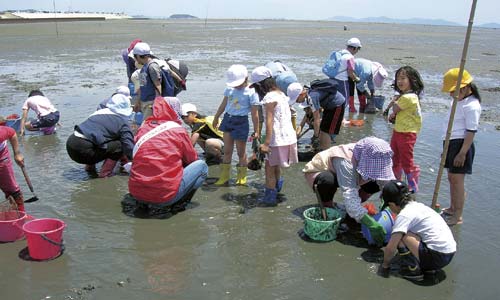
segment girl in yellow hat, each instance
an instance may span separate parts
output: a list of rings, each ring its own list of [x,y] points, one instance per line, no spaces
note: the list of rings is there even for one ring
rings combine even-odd
[[[472,174],[472,167],[475,151],[473,140],[478,129],[481,112],[481,98],[477,86],[473,82],[473,78],[468,71],[464,70],[460,86],[450,139],[445,165],[448,170],[448,179],[450,186],[450,206],[443,210],[449,226],[463,223],[462,215],[465,199],[465,193],[464,182],[465,174]],[[457,83],[459,72],[459,68],[454,68],[449,70],[444,74],[442,92],[448,92],[453,98]]]

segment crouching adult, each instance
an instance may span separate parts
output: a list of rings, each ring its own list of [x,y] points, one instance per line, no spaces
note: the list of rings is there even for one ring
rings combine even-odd
[[[99,177],[108,177],[113,175],[113,171],[119,159],[124,162],[132,157],[132,152],[134,145],[133,135],[130,127],[128,118],[131,114],[132,110],[129,98],[121,94],[115,94],[108,102],[106,108],[97,111],[90,115],[87,120],[76,126],[73,134],[69,136],[66,145],[67,151],[71,159],[78,163],[85,164],[86,171],[90,173],[97,173],[95,166],[98,162],[104,161],[99,173]]]
[[[384,249],[384,259],[381,270],[383,277],[389,276],[389,269],[391,260],[397,251],[401,257],[401,262],[400,275],[407,279],[417,281],[423,280],[425,274],[432,274],[450,263],[456,251],[456,243],[451,231],[443,218],[431,208],[421,203],[414,201],[406,183],[394,180],[385,185],[383,189],[382,196],[384,202],[384,206],[388,206],[397,216],[388,245]]]
[[[395,179],[392,169],[392,151],[389,144],[384,140],[374,137],[366,137],[355,143],[334,146],[315,155],[311,161],[307,163],[303,171],[307,182],[320,196],[324,206],[330,207],[334,205],[333,198],[338,188],[341,189],[347,214],[358,222],[367,226],[374,240],[378,245],[382,245],[386,234],[384,227],[373,219],[368,213],[367,209],[360,204],[371,195],[379,191],[390,180]]]
[[[197,159],[197,154],[191,142],[189,134],[182,126],[178,116],[181,112],[177,112],[165,101],[155,101],[153,105],[153,115],[145,120],[136,135],[136,142],[133,153],[133,161],[128,184],[130,195],[139,203],[162,209],[170,207],[179,207],[188,203],[207,177],[208,167],[204,161]]]

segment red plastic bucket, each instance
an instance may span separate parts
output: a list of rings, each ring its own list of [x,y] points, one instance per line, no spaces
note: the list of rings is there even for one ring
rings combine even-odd
[[[38,219],[25,223],[23,227],[26,236],[29,254],[32,259],[39,260],[48,260],[56,257],[60,255],[64,248],[62,236],[65,227],[65,223],[58,219],[45,218],[41,219]]]
[[[24,236],[23,226],[27,219],[27,213],[20,211],[12,210],[10,211],[0,212],[0,242],[12,242],[23,238]]]

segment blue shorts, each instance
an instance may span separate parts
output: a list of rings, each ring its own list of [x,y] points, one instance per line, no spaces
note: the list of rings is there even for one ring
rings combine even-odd
[[[473,161],[475,154],[475,150],[474,143],[471,144],[471,146],[466,154],[466,158],[463,167],[453,167],[453,161],[457,154],[459,153],[464,142],[464,139],[454,139],[449,141],[448,151],[444,167],[447,168],[449,173],[462,174],[472,174],[472,169]]]
[[[428,248],[426,244],[421,241],[419,247],[419,252],[420,268],[425,271],[428,270],[436,270],[440,269],[444,267],[450,263],[455,253],[451,253],[447,254],[436,251]]]
[[[55,126],[58,123],[60,115],[59,111],[56,111],[40,117],[36,120],[32,122],[31,123],[31,127],[34,128],[43,128]]]
[[[248,116],[232,116],[226,113],[218,129],[225,133],[229,133],[234,140],[242,140],[246,141],[249,135],[249,125]]]

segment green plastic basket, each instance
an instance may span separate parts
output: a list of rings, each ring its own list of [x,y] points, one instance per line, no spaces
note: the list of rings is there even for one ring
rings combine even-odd
[[[304,232],[307,236],[313,240],[326,242],[335,240],[337,235],[337,231],[342,217],[341,213],[337,209],[329,208],[325,208],[327,215],[327,221],[323,220],[320,209],[317,207],[313,207],[304,211],[303,215],[304,217]]]

